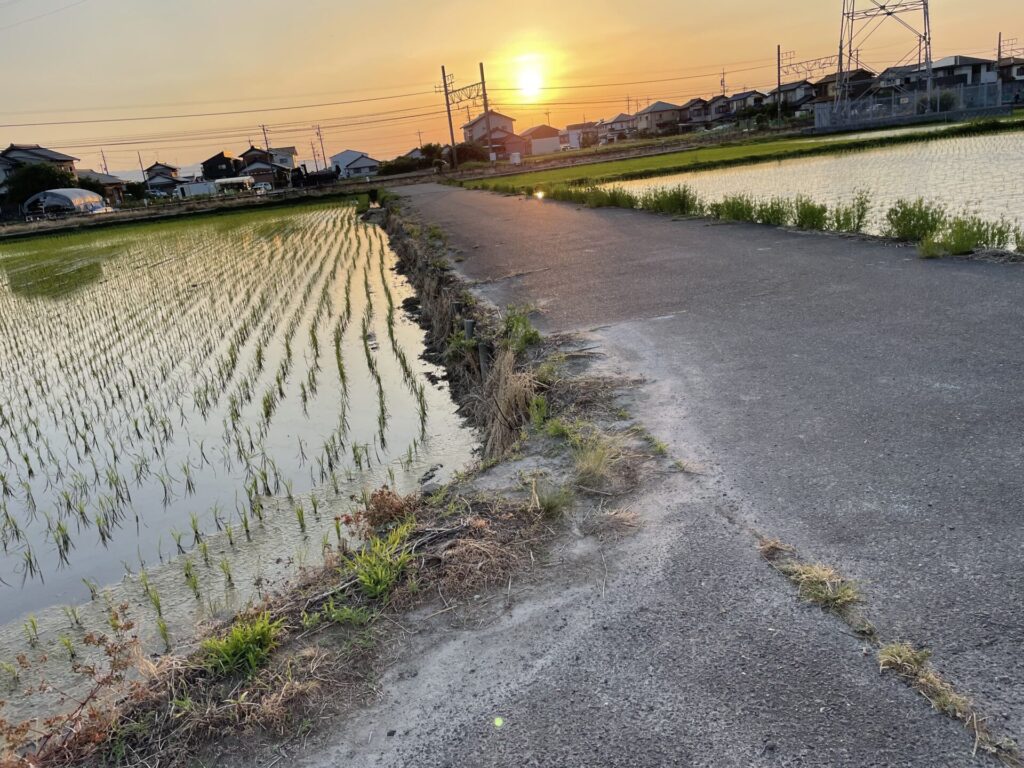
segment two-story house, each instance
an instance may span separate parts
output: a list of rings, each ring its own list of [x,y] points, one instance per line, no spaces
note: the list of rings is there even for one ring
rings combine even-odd
[[[656,101],[635,114],[637,131],[642,134],[653,135],[679,132],[680,110],[679,106],[663,101]]]
[[[222,151],[202,163],[202,169],[203,177],[208,181],[238,177],[241,173],[244,163],[241,159],[226,151]]]
[[[680,123],[696,124],[705,122],[707,115],[707,109],[708,101],[702,98],[693,98],[680,107]]]
[[[765,94],[757,90],[750,90],[735,94],[729,98],[730,110],[733,115],[749,110],[762,107],[768,97]]]
[[[75,173],[75,163],[79,159],[38,145],[20,144],[12,144],[0,152],[0,191],[4,186],[8,175],[16,169],[25,165],[40,164],[52,165],[72,173]]]
[[[602,145],[629,138],[636,132],[636,118],[632,115],[621,113],[610,119],[599,121],[597,125],[598,133],[598,142]]]
[[[144,179],[147,189],[160,192],[169,195],[184,181],[179,177],[179,168],[159,161],[144,169]]]
[[[487,118],[489,114],[489,123],[492,134],[499,130],[509,134],[514,134],[514,125],[515,119],[492,110],[480,115],[462,126],[464,143],[471,143],[486,144],[488,125]]]
[[[705,122],[720,122],[732,116],[732,111],[730,97],[721,94],[714,97],[708,101],[706,111],[706,118]]]

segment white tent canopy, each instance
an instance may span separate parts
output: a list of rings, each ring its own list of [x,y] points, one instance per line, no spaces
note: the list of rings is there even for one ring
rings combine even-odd
[[[50,212],[89,213],[106,208],[106,204],[103,198],[98,194],[88,190],[77,188],[66,188],[49,190],[37,194],[28,199],[23,206],[24,212]]]

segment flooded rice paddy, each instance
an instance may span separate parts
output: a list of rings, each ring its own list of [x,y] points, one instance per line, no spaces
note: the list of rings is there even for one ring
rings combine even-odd
[[[951,213],[970,212],[994,221],[1004,219],[1024,228],[1024,131],[974,137],[943,139],[881,149],[666,176],[607,185],[637,191],[686,185],[694,189],[703,200],[712,201],[739,194],[760,198],[809,196],[815,202],[832,204],[851,201],[860,190],[869,193],[873,210],[867,231],[880,235],[886,211],[897,201],[921,198],[943,204]]]
[[[347,534],[341,522],[371,489],[385,483],[406,492],[432,474],[442,481],[472,460],[476,436],[460,421],[439,368],[421,359],[425,332],[401,309],[412,288],[394,270],[396,259],[382,230],[359,220],[354,206],[330,203],[0,244],[0,367],[3,396],[0,407],[0,662],[11,662],[20,653],[50,654],[49,677],[90,629],[103,629],[108,605],[127,601],[149,648],[188,643],[193,625],[257,599],[305,564],[314,565]],[[20,714],[45,712],[47,697],[39,694]]]

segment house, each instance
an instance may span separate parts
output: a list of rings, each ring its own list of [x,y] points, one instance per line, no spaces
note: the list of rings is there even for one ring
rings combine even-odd
[[[271,160],[274,164],[287,169],[290,171],[296,169],[298,162],[298,152],[295,146],[287,146],[289,147],[271,148],[268,150],[271,156]]]
[[[528,142],[527,154],[534,155],[542,155],[556,153],[560,150],[559,130],[548,125],[541,124],[525,130],[520,134],[521,138]]]
[[[735,94],[729,98],[730,110],[733,115],[749,110],[757,109],[763,106],[767,98],[767,95],[757,90],[750,90]]]
[[[781,99],[783,104],[796,109],[802,107],[815,98],[815,87],[808,79],[781,85]],[[778,105],[780,97],[780,89],[776,88],[771,91],[769,95],[770,103]]]
[[[492,110],[480,115],[462,126],[464,142],[485,144],[488,127],[488,114],[491,133],[500,129],[508,133],[514,133],[514,119]]]
[[[649,135],[678,132],[678,127],[680,120],[680,107],[663,101],[657,101],[636,113],[636,128],[639,133]]]
[[[600,144],[605,144],[627,139],[636,133],[636,118],[632,115],[621,113],[610,119],[599,121],[597,125],[598,131],[598,140]]]
[[[179,168],[168,164],[162,163],[158,161],[144,170],[145,181],[157,176],[162,176],[169,177],[173,179],[177,179],[179,174]]]
[[[681,106],[679,110],[680,114],[679,122],[682,124],[691,123],[701,123],[705,121],[707,116],[707,108],[708,102],[701,98],[693,98]]]
[[[85,179],[103,186],[103,195],[110,205],[117,207],[123,205],[126,185],[124,181],[118,177],[88,169],[81,169],[76,172],[79,180]]]
[[[506,161],[515,159],[513,155],[518,155],[520,159],[530,153],[530,140],[512,132],[501,129],[496,130],[492,128],[492,152],[496,160]]]
[[[1024,103],[1024,58],[1016,57],[1010,57],[999,60],[999,71],[1002,93],[1003,104],[1014,104],[1019,105]]]
[[[597,123],[592,121],[566,125],[565,134],[567,139],[569,148],[574,149],[578,149],[588,147],[597,144],[599,135]]]
[[[353,150],[346,150],[331,157],[331,164],[340,178],[348,178],[373,176],[378,173],[380,165],[379,161],[372,159],[365,153]]]
[[[999,76],[999,70],[995,61],[966,56],[954,55],[937,60],[932,63],[933,86],[945,89],[950,89],[960,86],[973,86],[997,83]],[[918,90],[924,87],[927,81],[927,65],[910,65],[886,69],[879,77],[879,87],[887,89],[892,88]]]
[[[706,109],[706,122],[720,122],[732,116],[732,110],[730,98],[723,93],[714,97],[708,101]]]
[[[858,68],[847,73],[847,81],[849,85],[849,98],[858,98],[871,88],[876,83],[876,75],[869,70]],[[826,101],[835,101],[839,74],[836,72],[821,78],[814,84],[815,102]]]
[[[274,150],[266,150],[251,146],[239,156],[244,164],[239,174],[252,177],[256,183],[267,183],[276,188],[288,187],[290,179],[292,168],[276,162]],[[287,158],[293,162],[294,158]]]
[[[8,175],[16,169],[25,165],[40,164],[53,165],[74,174],[74,164],[78,158],[45,148],[37,144],[12,144],[0,153],[0,189],[4,186]]]
[[[241,173],[244,163],[241,159],[226,151],[222,151],[202,163],[203,176],[208,181],[238,177]]]

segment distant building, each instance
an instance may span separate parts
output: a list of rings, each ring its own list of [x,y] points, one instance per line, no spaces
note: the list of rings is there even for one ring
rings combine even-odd
[[[462,128],[464,142],[485,144],[487,133],[487,112],[464,124]],[[510,134],[514,134],[514,119],[490,109],[490,127],[491,131],[501,130]]]
[[[7,176],[16,169],[23,166],[35,164],[43,164],[55,166],[64,170],[74,173],[75,169],[74,165],[78,158],[45,148],[37,144],[12,144],[0,153],[0,191],[5,186]]]
[[[1024,58],[1016,57],[1008,57],[1001,60],[998,67],[1002,92],[1002,99],[1004,104],[1024,104]]]
[[[876,84],[876,75],[867,69],[855,69],[846,74],[850,89],[849,97],[856,98],[862,95]],[[818,80],[814,85],[816,102],[824,101],[835,101],[839,73],[833,73]]]
[[[706,111],[706,122],[719,122],[732,116],[732,111],[730,97],[723,95],[717,95],[708,101]]]
[[[243,164],[240,175],[253,177],[255,183],[266,183],[276,188],[288,187],[294,164],[294,158],[288,158],[293,163],[291,167],[277,163],[275,159],[275,150],[266,150],[251,146],[239,156]]]
[[[730,110],[733,115],[737,114],[746,110],[755,109],[762,107],[767,99],[767,95],[757,90],[750,90],[732,95],[729,99]]]
[[[636,127],[638,132],[651,135],[678,132],[680,117],[680,107],[663,101],[657,101],[636,113]]]
[[[353,150],[346,150],[330,158],[332,166],[340,178],[354,178],[370,176],[374,176],[379,172],[380,162],[370,157],[366,153]]]
[[[179,168],[175,166],[158,161],[144,170],[144,180],[148,190],[160,192],[169,195],[173,194],[176,189],[184,180],[179,177]]]
[[[599,121],[597,125],[599,143],[605,144],[630,138],[636,133],[636,117],[625,113],[621,113],[610,119]]]
[[[79,180],[86,179],[95,183],[102,185],[104,191],[103,195],[110,204],[116,207],[122,206],[124,202],[125,186],[125,181],[117,177],[89,169],[81,169],[76,172]]]
[[[293,145],[288,147],[270,148],[271,159],[274,164],[285,168],[289,170],[293,170],[297,167],[298,161],[298,151]]]
[[[521,138],[528,142],[527,154],[534,155],[542,155],[556,153],[560,150],[559,130],[551,126],[542,124],[525,130],[520,134]]]
[[[782,85],[781,90],[777,88],[772,90],[769,95],[769,99],[772,104],[778,104],[781,96],[782,104],[798,109],[815,98],[815,87],[808,79]]]
[[[707,106],[708,102],[702,98],[694,98],[683,104],[679,109],[679,122],[682,124],[690,124],[703,123],[707,117]]]
[[[229,178],[234,178],[239,176],[245,164],[241,159],[226,151],[222,151],[202,163],[203,178],[208,181]]]
[[[565,134],[569,148],[574,149],[578,149],[594,145],[598,143],[598,127],[596,122],[589,121],[581,123],[566,125]]]

